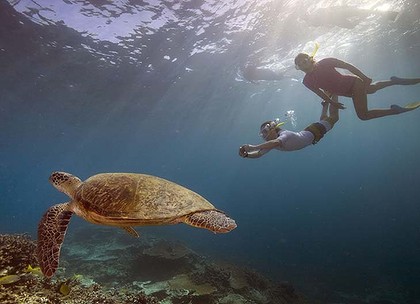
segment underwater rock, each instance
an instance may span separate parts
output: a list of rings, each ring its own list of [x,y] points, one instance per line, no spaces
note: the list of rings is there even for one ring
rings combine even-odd
[[[193,279],[196,284],[201,284],[208,283],[213,286],[218,286],[219,291],[226,290],[230,290],[230,285],[229,280],[231,276],[229,269],[213,263],[207,262],[195,272],[191,274],[191,278]]]
[[[137,287],[141,290],[147,295],[162,293],[166,294],[166,292],[169,288],[168,283],[169,282],[163,281],[152,283],[151,281],[141,282],[135,281],[134,280],[133,285]]]
[[[236,290],[242,289],[247,287],[248,286],[249,286],[245,273],[242,271],[237,270],[236,268],[232,268],[231,270],[231,274],[229,278],[229,283],[230,287]]]
[[[168,281],[168,285],[171,290],[187,290],[198,295],[206,295],[214,293],[218,289],[208,283],[200,284],[195,284],[187,274],[181,274],[177,276]]]
[[[250,304],[253,303],[247,300],[242,296],[237,294],[230,294],[220,299],[219,304],[246,304],[248,303]]]
[[[143,250],[143,254],[145,255],[157,257],[170,260],[174,260],[182,258],[194,253],[193,251],[179,243],[170,243],[166,241],[160,241],[152,247]]]
[[[150,243],[145,245],[145,247],[141,252],[141,254],[136,254],[134,264],[138,265],[138,273],[131,273],[134,279],[142,278],[143,279],[157,281],[166,281],[181,273],[188,273],[192,271],[197,267],[199,256],[190,249],[178,242],[174,242],[165,240],[157,240],[153,237]]]

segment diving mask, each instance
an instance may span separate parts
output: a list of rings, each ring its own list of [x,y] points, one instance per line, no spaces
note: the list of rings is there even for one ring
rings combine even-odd
[[[260,134],[259,135],[265,139],[265,138],[270,130],[277,128],[284,125],[287,122],[281,122],[279,118],[275,118],[277,119],[271,121],[267,123],[263,126],[262,126],[260,130]]]

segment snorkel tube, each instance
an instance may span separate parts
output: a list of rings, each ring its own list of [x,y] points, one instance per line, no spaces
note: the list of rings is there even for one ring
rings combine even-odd
[[[284,125],[286,122],[281,122],[279,118],[277,118],[274,120],[273,121],[276,125],[275,124],[275,128],[277,128]]]
[[[319,48],[319,43],[315,41],[314,44],[315,44],[314,49],[311,54],[308,55],[312,58],[316,55],[316,54]]]

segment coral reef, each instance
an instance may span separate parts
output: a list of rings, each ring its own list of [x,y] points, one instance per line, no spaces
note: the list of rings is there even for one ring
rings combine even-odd
[[[30,239],[29,235],[21,234],[16,235],[0,235],[0,271],[1,275],[14,274],[18,274],[24,272],[28,265],[33,265],[37,264],[36,256],[35,253],[36,243]]]
[[[116,303],[163,304],[234,304],[238,303],[267,304],[302,304],[309,303],[289,282],[274,283],[253,270],[247,269],[224,262],[216,262],[201,256],[182,244],[161,239],[145,234],[137,242],[133,242],[131,237],[115,232],[111,233],[105,228],[90,229],[89,233],[77,231],[69,239],[68,246],[64,247],[62,257],[62,266],[52,279],[47,279],[33,272],[29,273],[23,270],[30,264],[37,266],[34,254],[35,244],[27,235],[1,235],[0,239],[1,267],[9,271],[4,275],[18,275],[21,280],[8,284],[0,284],[0,303],[45,303],[112,304]]]
[[[19,303],[32,304],[58,304],[62,303],[71,304],[123,304],[127,303],[144,304],[157,304],[158,302],[156,298],[148,296],[142,291],[134,290],[129,285],[118,290],[106,288],[98,284],[86,279],[82,276],[67,278],[61,274],[52,280],[46,279],[41,276],[34,274],[37,272],[26,272],[28,265],[37,265],[35,253],[36,244],[26,235],[0,235],[0,278],[13,275],[21,277],[18,281],[6,284],[0,284],[0,303],[5,304],[15,304]],[[60,287],[64,282],[68,282],[70,293],[64,296],[60,291]]]
[[[4,304],[20,303],[31,304],[37,304],[41,303],[50,304],[98,304],[158,304],[158,299],[145,295],[144,293],[123,288],[119,291],[106,289],[97,284],[87,288],[77,284],[73,286],[69,295],[65,296],[59,293],[57,284],[48,284],[39,279],[39,281],[28,283],[21,285],[17,284],[13,286],[0,288],[0,302]]]

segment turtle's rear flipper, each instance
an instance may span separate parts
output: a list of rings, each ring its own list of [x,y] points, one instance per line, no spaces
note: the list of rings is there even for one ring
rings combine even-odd
[[[222,212],[217,210],[208,210],[206,211],[200,211],[187,215],[184,220],[185,223],[198,228],[202,228],[207,229],[215,233],[225,233],[229,232],[237,227],[237,226],[234,220],[230,218]]]
[[[73,213],[74,212],[69,211],[68,203],[64,203],[55,205],[48,209],[42,218],[38,226],[37,256],[40,267],[44,275],[49,278],[54,275],[58,267],[59,261],[60,250],[64,239],[68,224]]]
[[[132,227],[120,227],[132,236],[138,238],[139,236],[138,232]]]

